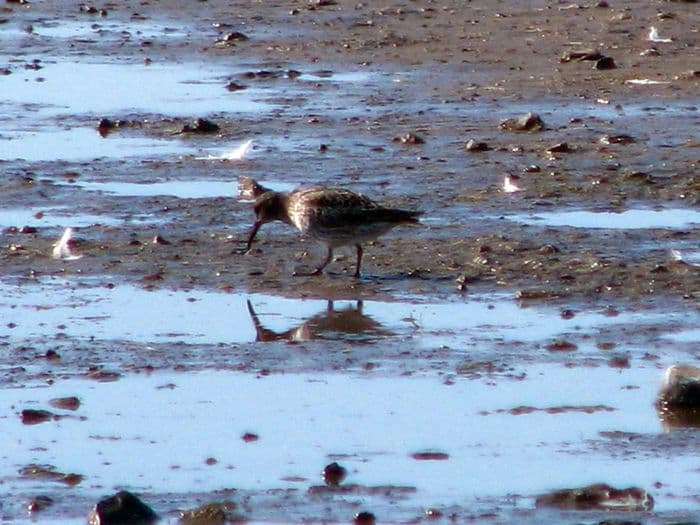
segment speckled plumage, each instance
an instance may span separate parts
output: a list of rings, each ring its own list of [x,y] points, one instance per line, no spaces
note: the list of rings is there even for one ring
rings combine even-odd
[[[312,273],[319,274],[332,259],[334,248],[349,245],[355,245],[357,253],[357,260],[355,276],[359,276],[362,256],[361,243],[373,240],[401,223],[416,223],[421,212],[386,208],[364,196],[342,188],[330,188],[314,187],[299,189],[286,193],[268,191],[258,196],[254,206],[256,220],[248,241],[249,250],[258,230],[264,223],[279,220],[293,226],[303,233],[325,243],[329,249],[325,261]]]

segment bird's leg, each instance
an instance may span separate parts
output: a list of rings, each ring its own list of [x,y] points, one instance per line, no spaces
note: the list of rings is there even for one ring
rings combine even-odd
[[[327,255],[325,259],[311,274],[312,275],[320,275],[323,271],[326,266],[330,263],[333,257],[333,251],[331,246],[329,244]]]
[[[354,277],[359,278],[360,276],[360,272],[361,262],[363,253],[363,249],[359,243],[355,245],[356,249],[357,256],[356,269],[354,276]]]

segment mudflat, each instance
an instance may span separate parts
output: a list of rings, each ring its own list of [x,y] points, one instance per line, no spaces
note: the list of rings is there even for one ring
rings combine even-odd
[[[168,519],[205,501],[231,499],[251,521],[350,521],[363,509],[388,522],[451,516],[483,523],[603,521],[609,511],[535,509],[534,500],[541,492],[597,482],[626,483],[654,492],[657,512],[634,510],[645,524],[695,518],[692,472],[653,470],[686,453],[695,433],[686,426],[665,434],[652,406],[658,379],[667,365],[697,360],[700,286],[700,233],[698,4],[694,2],[389,2],[172,2],[7,2],[0,7],[0,104],[7,119],[0,129],[0,280],[4,325],[0,330],[0,385],[7,395],[7,432],[18,444],[0,475],[15,496],[1,508],[8,520],[24,520],[26,501],[45,494],[53,503],[36,511],[52,519],[81,520],[98,499],[125,487],[141,495]],[[340,249],[323,276],[295,276],[323,260],[324,247],[280,223],[265,225],[250,252],[245,245],[254,217],[251,201],[238,196],[238,181],[246,176],[281,192],[310,185],[345,187],[392,207],[423,211],[420,224],[397,228],[364,248],[363,277],[354,279],[354,249]],[[20,415],[62,395],[80,398],[80,408],[29,425]],[[348,486],[325,487],[319,473],[334,460],[350,468]],[[82,482],[57,484],[55,475],[33,476],[27,464],[51,465],[49,472],[80,472]],[[53,258],[53,247],[67,227],[73,229],[72,256]],[[519,448],[534,450],[538,475],[530,474]],[[483,469],[471,484],[459,481],[469,463]],[[81,458],[74,436],[80,435],[91,453]],[[616,459],[622,449],[638,470]],[[444,438],[454,427],[478,429]],[[307,432],[294,433],[296,418]],[[535,426],[542,435],[522,435]]]

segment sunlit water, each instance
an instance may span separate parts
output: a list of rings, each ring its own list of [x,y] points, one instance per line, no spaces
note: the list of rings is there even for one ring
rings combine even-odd
[[[416,347],[431,348],[443,345],[465,348],[501,341],[548,341],[567,334],[596,334],[605,327],[665,321],[692,327],[699,317],[691,311],[675,312],[622,311],[616,316],[607,315],[604,309],[579,312],[574,319],[563,319],[558,309],[549,307],[523,307],[508,294],[471,298],[461,301],[435,303],[363,301],[361,305],[348,301],[335,301],[330,309],[327,301],[289,299],[268,295],[158,289],[151,291],[131,286],[117,286],[112,288],[79,286],[80,281],[56,279],[32,284],[0,284],[0,311],[12,327],[0,326],[0,338],[46,340],[55,337],[114,339],[148,342],[179,341],[198,344],[239,343],[255,341],[261,328],[288,338],[313,338],[369,330],[372,334],[393,333],[409,339]],[[160,304],[158,322],[154,322],[152,311],[154,304]],[[337,318],[338,312],[345,312],[345,317]],[[594,348],[595,339],[588,342]]]
[[[141,63],[121,64],[74,62],[46,62],[39,71],[23,71],[0,77],[0,108],[35,104],[34,117],[52,117],[61,115],[90,114],[99,117],[118,117],[129,112],[139,112],[169,114],[180,114],[185,106],[188,114],[204,114],[212,112],[257,112],[271,107],[263,103],[254,101],[255,90],[248,90],[232,93],[226,90],[224,78],[230,71],[212,66],[188,64],[156,64],[146,65]]]
[[[180,141],[128,136],[117,134],[101,137],[94,128],[79,127],[66,129],[50,127],[32,131],[17,131],[7,134],[0,134],[0,160],[9,160],[22,159],[34,162],[60,159],[74,161],[103,158],[117,158],[122,159],[130,157],[148,158],[169,156],[175,158],[191,149]]]
[[[656,228],[677,229],[686,228],[700,224],[700,211],[692,209],[679,208],[675,209],[654,210],[650,209],[632,209],[619,212],[573,211],[558,211],[528,215],[507,215],[507,219],[540,225],[553,226],[563,226],[579,228],[624,229],[645,229]]]
[[[463,379],[449,386],[434,378],[385,378],[373,381],[372,376],[284,374],[258,378],[252,375],[228,372],[177,373],[127,377],[116,382],[102,383],[73,379],[44,388],[4,390],[0,405],[7,415],[21,408],[46,408],[51,397],[78,395],[83,404],[76,414],[88,418],[84,421],[69,418],[33,426],[22,426],[18,417],[5,421],[5,436],[22,436],[9,442],[3,452],[3,478],[30,462],[53,465],[60,470],[87,474],[86,486],[101,485],[100,491],[124,486],[143,491],[205,491],[223,487],[264,488],[294,485],[284,478],[301,477],[318,485],[320,470],[334,454],[350,455],[342,462],[352,470],[350,481],[367,485],[391,484],[417,486],[416,504],[451,504],[480,497],[514,493],[528,496],[554,488],[604,481],[622,486],[637,485],[648,487],[661,480],[667,488],[680,489],[689,464],[652,458],[636,461],[585,452],[585,440],[598,438],[599,431],[659,432],[660,427],[651,403],[659,376],[656,370],[621,371],[604,367],[586,370],[586,381],[581,380],[581,370],[555,366],[530,367],[524,381],[502,380],[495,384]],[[521,405],[544,408],[565,405],[604,405],[615,409],[611,412],[549,414],[540,412],[516,416],[502,411]],[[445,452],[451,457],[445,461],[416,461],[409,455],[425,450]],[[260,440],[247,444],[240,437],[246,432],[258,433]],[[211,456],[219,462],[209,467],[203,461]],[[632,382],[638,389],[624,388]]]
[[[234,197],[238,195],[239,184],[237,180],[224,181],[210,180],[175,180],[149,183],[109,182],[78,182],[77,185],[84,189],[122,196],[155,196],[166,195],[181,198],[201,198]],[[265,181],[265,186],[275,191],[290,191],[296,186],[292,184]]]

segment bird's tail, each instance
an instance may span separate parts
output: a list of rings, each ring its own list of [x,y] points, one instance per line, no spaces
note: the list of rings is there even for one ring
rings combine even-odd
[[[419,218],[423,213],[423,211],[417,211],[397,209],[390,209],[378,208],[380,209],[368,210],[362,213],[367,213],[373,220],[378,221],[396,223],[419,223]]]

